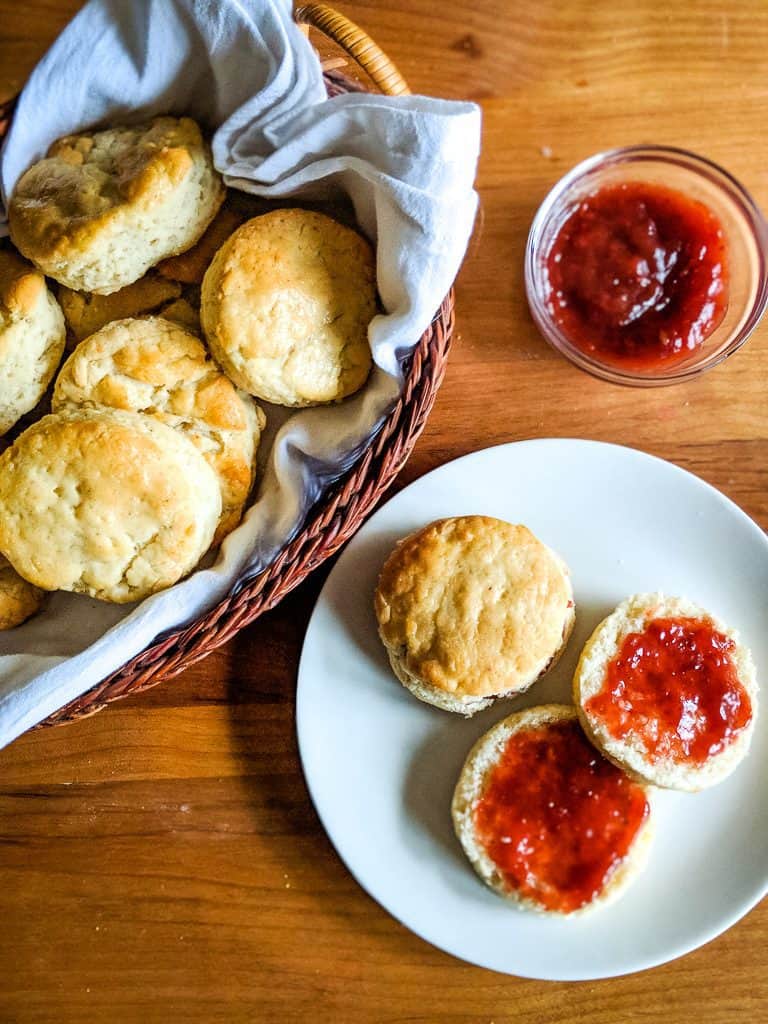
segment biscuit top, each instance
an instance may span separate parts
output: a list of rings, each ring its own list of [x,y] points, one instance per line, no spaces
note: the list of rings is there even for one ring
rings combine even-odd
[[[202,149],[203,141],[198,125],[189,118],[158,117],[148,123],[65,137],[52,144],[46,157],[31,166],[19,180],[13,193],[9,211],[11,233],[17,245],[35,259],[49,258],[70,246],[86,246],[92,236],[117,210],[128,205],[148,210],[165,199],[193,169],[193,152]]]
[[[44,592],[20,576],[10,564],[4,556],[0,555],[0,630],[7,630],[19,625],[38,611],[42,604],[45,596]]]
[[[83,592],[108,600],[123,602],[137,599],[171,584],[194,567],[211,542],[221,508],[220,490],[212,470],[190,442],[150,416],[114,411],[72,410],[42,418],[26,431],[0,457],[0,548],[21,575],[43,589]]]
[[[79,345],[63,366],[56,381],[53,400],[54,411],[70,404],[81,406],[107,406],[112,408],[196,420],[198,425],[207,424],[212,430],[245,431],[252,427],[243,398],[210,358],[200,340],[177,324],[159,317],[142,319],[126,319],[110,323]]]
[[[286,209],[255,217],[239,228],[218,251],[203,282],[201,319],[214,356],[238,385],[260,398],[286,405],[302,405],[336,401],[358,390],[366,380],[372,363],[366,330],[376,311],[373,249],[361,235],[324,215],[301,209]]]
[[[31,315],[46,289],[45,280],[42,274],[15,252],[7,249],[0,249],[0,329],[9,322],[15,322]]]
[[[562,644],[564,631],[572,615],[572,589],[564,563],[525,527],[482,516],[467,516],[437,521],[403,540],[385,563],[374,598],[382,642],[403,661],[406,669],[430,685],[456,696],[480,697],[516,691],[530,684]]]
[[[61,285],[58,290],[58,300],[69,328],[77,341],[81,341],[113,321],[149,314],[160,308],[163,304],[177,299],[181,293],[181,286],[152,273],[148,274],[131,284],[106,296],[76,291]]]

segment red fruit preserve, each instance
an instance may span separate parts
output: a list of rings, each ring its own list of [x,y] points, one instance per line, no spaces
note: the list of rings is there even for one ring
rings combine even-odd
[[[484,793],[474,809],[476,835],[510,887],[549,910],[571,913],[591,901],[603,888],[627,854],[650,810],[644,789],[605,759],[586,739],[576,719],[513,733],[488,779]]]
[[[689,357],[721,323],[728,307],[728,255],[724,228],[708,206],[666,186],[635,181],[607,186],[581,199],[561,226],[546,256],[547,307],[557,326],[575,347],[598,360],[628,369],[651,371]]]
[[[615,658],[609,663],[603,688],[585,703],[586,714],[597,719],[615,739],[622,739],[630,734],[642,742],[651,760],[671,759],[677,763],[698,765],[722,751],[752,719],[752,708],[748,693],[739,680],[731,655],[735,645],[732,640],[714,629],[711,623],[694,619],[659,619],[649,622],[644,631],[628,634]]]

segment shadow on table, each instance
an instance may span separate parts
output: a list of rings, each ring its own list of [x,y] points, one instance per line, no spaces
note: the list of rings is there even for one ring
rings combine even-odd
[[[280,606],[239,633],[232,641],[231,677],[227,686],[233,755],[242,766],[240,781],[249,806],[255,848],[266,840],[274,854],[274,861],[285,871],[269,884],[271,901],[279,897],[279,890],[285,886],[285,913],[298,913],[294,943],[311,944],[313,914],[336,919],[339,928],[350,930],[350,917],[369,922],[374,904],[349,874],[327,837],[310,800],[299,759],[295,727],[295,689],[301,643],[314,604],[328,571],[323,569],[284,600]],[[260,865],[254,862],[254,875],[258,874]]]

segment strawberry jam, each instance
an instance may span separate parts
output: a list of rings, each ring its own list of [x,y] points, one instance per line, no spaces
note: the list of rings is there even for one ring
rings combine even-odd
[[[489,776],[486,787],[474,810],[475,827],[480,842],[510,888],[550,910],[569,913],[589,903],[604,887],[627,854],[650,809],[644,791],[590,745],[575,718],[512,734]]]
[[[728,269],[725,233],[718,219],[704,204],[665,186],[636,182],[608,186],[582,199],[562,224],[546,257],[547,306],[556,324],[574,346],[597,359],[625,369],[652,371],[690,356],[721,323],[728,306]]]
[[[676,762],[698,765],[722,751],[752,719],[751,699],[740,682],[731,655],[735,644],[706,621],[682,619],[652,619],[643,631],[627,635],[616,658],[609,663],[603,688],[585,703],[586,714],[598,719],[614,738],[622,739],[630,734],[642,742],[651,760],[671,759]]]

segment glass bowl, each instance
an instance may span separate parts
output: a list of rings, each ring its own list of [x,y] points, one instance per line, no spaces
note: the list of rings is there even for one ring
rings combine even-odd
[[[525,285],[532,316],[547,341],[576,365],[594,375],[615,383],[648,387],[687,381],[720,363],[744,344],[758,323],[768,304],[768,224],[745,188],[725,170],[705,158],[674,147],[641,145],[606,151],[583,161],[556,184],[538,209],[528,237],[525,260]],[[630,182],[640,182],[666,186],[704,203],[720,221],[726,237],[730,270],[728,306],[722,322],[691,354],[672,363],[642,370],[626,368],[600,360],[597,353],[588,353],[574,345],[555,322],[548,306],[547,257],[559,230],[581,200],[607,186]]]

